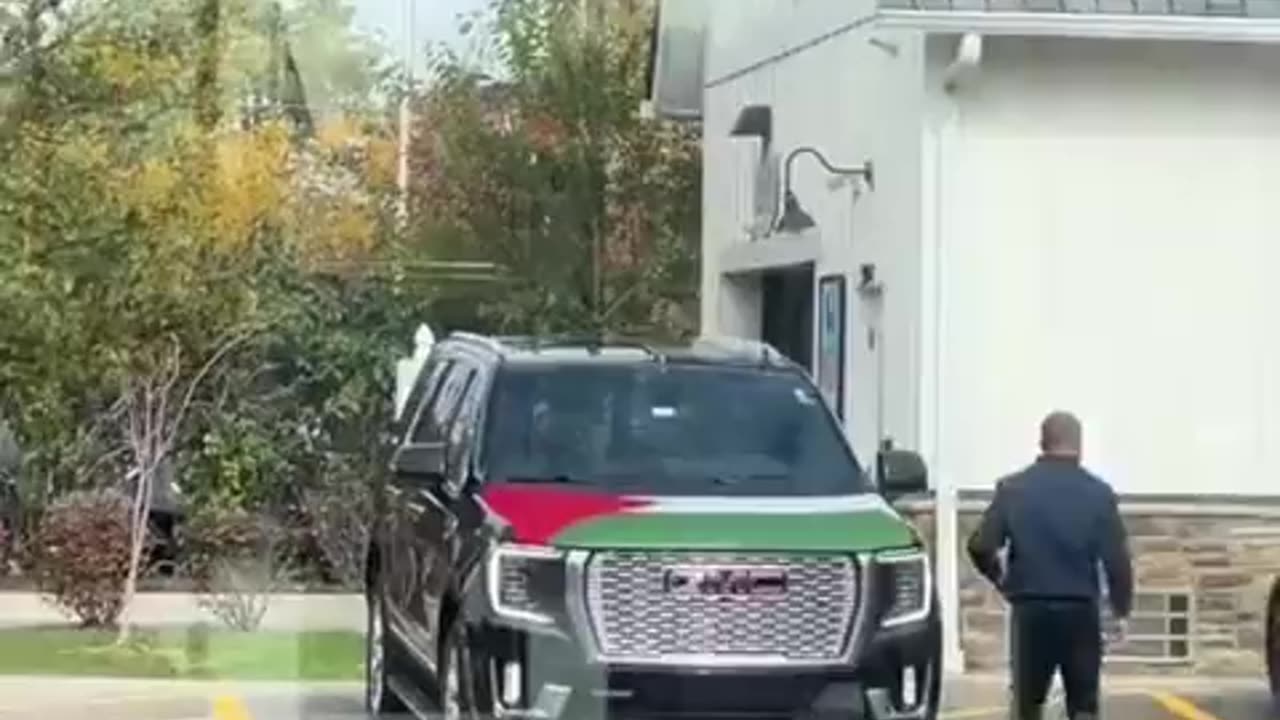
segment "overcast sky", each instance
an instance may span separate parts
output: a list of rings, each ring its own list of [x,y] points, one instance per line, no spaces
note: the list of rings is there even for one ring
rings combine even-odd
[[[430,41],[440,41],[458,44],[457,19],[458,14],[483,9],[489,0],[353,0],[357,10],[357,22],[363,29],[383,35],[391,48],[403,58],[410,36],[408,31],[409,3],[414,2],[413,13],[415,17],[413,39],[415,64],[421,69],[423,47]]]

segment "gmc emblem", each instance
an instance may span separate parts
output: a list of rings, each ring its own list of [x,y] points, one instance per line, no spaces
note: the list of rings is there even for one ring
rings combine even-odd
[[[670,594],[685,596],[722,597],[738,597],[781,596],[787,593],[787,574],[783,568],[761,567],[678,566],[665,569],[663,576],[663,591]]]

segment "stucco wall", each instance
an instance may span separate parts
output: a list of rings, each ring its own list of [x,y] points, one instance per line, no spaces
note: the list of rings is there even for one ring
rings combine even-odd
[[[760,44],[753,60],[738,50],[750,43],[737,38],[734,50],[712,51],[704,121],[703,323],[707,331],[741,335],[758,334],[758,299],[752,297],[749,278],[726,282],[720,256],[731,245],[751,242],[744,228],[752,221],[752,177],[761,152],[759,142],[728,136],[739,110],[747,104],[770,104],[774,112],[773,151],[781,158],[798,146],[814,146],[833,164],[851,166],[872,160],[876,173],[874,190],[861,190],[858,182],[835,183],[812,158],[800,157],[793,165],[794,191],[819,226],[802,241],[819,243],[816,274],[843,273],[849,285],[845,394],[851,436],[861,456],[871,456],[877,438],[877,361],[867,339],[868,327],[884,327],[884,432],[902,446],[916,445],[919,362],[919,265],[923,49],[918,34],[880,31],[861,25],[824,39],[822,35],[871,11],[871,3],[800,3],[774,3],[798,8],[753,29]],[[886,289],[881,306],[861,302],[855,292],[860,264],[873,263]],[[729,33],[720,25],[712,36]],[[738,18],[734,27],[750,25]],[[803,239],[774,238],[780,242]]]
[[[929,47],[930,128],[941,151],[942,376],[940,467],[961,487],[982,488],[1033,453],[1035,422],[1057,405],[1078,411],[1084,419],[1089,463],[1123,493],[1280,494],[1280,435],[1272,431],[1280,419],[1280,324],[1270,318],[1280,296],[1273,277],[1280,255],[1280,211],[1272,178],[1280,159],[1280,49],[1259,46],[1093,40],[987,38],[981,68],[971,83],[949,96],[938,89],[940,68],[951,58],[952,43],[938,38]]]

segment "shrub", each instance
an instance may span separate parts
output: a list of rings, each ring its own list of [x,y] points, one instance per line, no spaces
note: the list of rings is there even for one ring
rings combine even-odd
[[[270,517],[239,510],[207,511],[190,519],[186,529],[184,544],[188,571],[196,586],[199,604],[230,628],[245,631],[257,630],[268,609],[271,594],[291,578],[291,567],[287,559],[288,535]]]
[[[99,490],[72,492],[56,500],[48,507],[32,541],[33,576],[37,587],[55,606],[79,620],[83,627],[112,626],[123,610],[123,588],[127,575],[130,557],[129,499],[117,492]]]
[[[6,577],[10,573],[13,554],[13,547],[14,539],[12,533],[8,530],[6,522],[0,518],[0,578]]]
[[[372,491],[367,478],[374,474],[366,461],[336,455],[328,458],[316,486],[303,490],[303,504],[311,536],[334,580],[347,589],[361,588],[365,577],[365,561],[371,528],[372,509]]]

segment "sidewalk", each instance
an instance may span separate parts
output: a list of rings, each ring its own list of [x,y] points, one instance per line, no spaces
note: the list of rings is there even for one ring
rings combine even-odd
[[[363,596],[356,594],[307,594],[290,593],[273,595],[261,629],[284,631],[319,630],[347,630],[364,632],[366,620]],[[148,592],[137,595],[130,617],[131,622],[143,626],[180,626],[218,622],[211,614],[199,607],[196,596],[189,593]],[[65,624],[69,620],[32,592],[0,592],[0,628]]]

